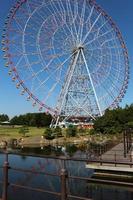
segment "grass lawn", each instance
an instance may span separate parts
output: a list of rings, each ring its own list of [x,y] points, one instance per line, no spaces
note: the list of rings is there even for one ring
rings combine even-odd
[[[19,133],[20,127],[0,127],[0,139],[3,138],[19,138],[23,136]],[[36,136],[40,136],[44,134],[43,133],[45,128],[29,127],[29,133],[25,134],[30,137]]]
[[[19,131],[21,127],[22,126],[8,127],[4,127],[0,126],[0,143],[2,140],[6,140],[7,141],[11,139],[15,139],[25,138],[24,140],[30,143],[31,143],[39,142],[40,145],[40,140],[42,135],[43,135],[45,128],[29,127],[29,131],[30,132],[26,133],[26,137],[23,136],[23,134],[20,134]],[[82,140],[81,141],[82,143],[85,139],[89,139],[92,143],[92,140],[94,143],[98,143],[110,140],[112,141],[116,141],[119,137],[119,135],[113,135],[100,136],[99,134],[95,135],[81,135],[83,134],[72,137],[67,137],[69,138],[63,137],[59,138],[59,141],[61,141],[65,139],[66,143],[67,141],[68,143],[73,141],[73,142],[78,139]],[[38,136],[40,137],[35,137]]]

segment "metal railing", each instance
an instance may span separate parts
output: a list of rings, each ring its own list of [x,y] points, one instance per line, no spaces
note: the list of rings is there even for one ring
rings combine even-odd
[[[10,166],[8,158],[9,153],[7,152],[5,152],[5,158],[4,165],[2,166],[0,166],[3,170],[3,181],[0,182],[3,186],[2,193],[2,200],[8,200],[8,186],[13,187],[21,189],[29,190],[31,191],[45,193],[59,197],[60,200],[66,200],[69,198],[83,200],[89,200],[89,198],[76,196],[71,194],[68,192],[67,183],[68,179],[76,179],[88,181],[90,179],[83,178],[85,177],[69,176],[68,172],[65,168],[65,167],[61,169],[59,173],[49,173],[40,171],[34,171],[30,169],[17,168]],[[29,186],[13,183],[9,182],[9,176],[8,178],[9,170],[12,170],[20,172],[35,174],[50,176],[55,177],[59,177],[60,179],[60,192],[58,192],[47,190],[40,188],[36,188]]]
[[[86,177],[73,176],[68,173],[67,169],[63,166],[59,173],[49,173],[40,171],[36,171],[29,169],[16,168],[11,166],[10,165],[8,158],[9,153],[6,151],[4,152],[5,156],[5,160],[3,166],[0,167],[1,168],[3,169],[3,181],[1,182],[3,186],[2,193],[2,200],[8,200],[8,188],[9,186],[32,191],[38,192],[45,193],[58,196],[60,200],[66,200],[69,198],[83,200],[89,200],[89,199],[85,197],[81,197],[73,195],[68,192],[68,180],[70,179],[79,180],[83,180],[87,182],[90,182],[94,180],[92,178]],[[58,192],[47,190],[40,188],[33,188],[33,187],[20,184],[14,183],[9,182],[8,173],[9,175],[9,170],[12,170],[20,172],[35,174],[50,176],[55,177],[59,177],[60,181],[60,192]],[[123,165],[131,167],[129,168],[133,167],[133,159],[132,155],[130,155],[129,160],[124,161],[120,159],[120,155],[115,152],[116,153],[112,154],[111,153],[112,159],[103,159],[101,154],[98,158],[94,158],[92,159],[87,157],[82,159],[80,158],[74,158],[60,157],[60,158],[53,156],[43,156],[44,158],[55,159],[59,159],[63,161],[63,162],[68,161],[76,161],[85,162],[86,164],[91,163],[99,163],[99,165],[103,165],[110,164],[116,167],[119,165]],[[27,155],[22,153],[20,154],[17,155]]]

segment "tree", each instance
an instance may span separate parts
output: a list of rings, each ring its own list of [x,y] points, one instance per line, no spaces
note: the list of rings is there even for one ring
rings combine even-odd
[[[23,135],[25,137],[28,132],[29,134],[29,128],[25,126],[24,126],[20,128],[19,133]]]
[[[133,121],[129,121],[129,122],[125,124],[125,129],[133,129]]]
[[[77,151],[77,147],[73,144],[67,144],[66,147],[66,152],[70,155],[68,156],[73,156],[73,154]]]
[[[2,122],[9,121],[9,118],[7,114],[3,114],[1,115],[0,116],[0,122]]]
[[[126,107],[122,109],[123,108],[119,108],[112,110],[106,110],[104,115],[103,116],[96,119],[96,121],[94,121],[94,129],[96,132],[100,132],[104,134],[111,134],[122,133],[125,129],[132,128],[133,114],[133,104],[132,104],[129,106],[126,105]]]
[[[57,137],[62,137],[62,130],[58,125],[57,127],[53,129],[54,136]]]
[[[68,125],[70,126],[66,129],[66,136],[69,137],[75,137],[77,133],[77,127],[72,125]]]
[[[46,128],[43,135],[44,135],[44,138],[50,140],[54,139],[54,136],[51,128]]]
[[[26,113],[28,114],[16,116],[12,118],[10,122],[11,122],[12,125],[22,125],[31,126],[35,126],[39,128],[40,127],[48,127],[50,125],[52,118],[53,117],[49,114],[43,113]]]

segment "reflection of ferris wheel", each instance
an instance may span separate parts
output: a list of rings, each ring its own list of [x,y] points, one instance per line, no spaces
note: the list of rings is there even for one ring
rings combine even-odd
[[[17,81],[16,88],[23,87],[21,94],[28,93],[28,100],[33,99],[33,107],[37,102],[40,106],[40,110],[44,108],[53,115],[60,116],[65,120],[72,117],[83,118],[90,117],[94,119],[95,116],[102,115],[105,109],[119,106],[118,103],[122,99],[126,90],[128,83],[129,72],[128,65],[128,54],[120,32],[115,24],[112,20],[94,0],[20,0],[11,10],[5,23],[5,27],[2,41],[3,45],[4,57],[6,60],[6,66],[9,66],[9,74],[13,74],[12,80]]]

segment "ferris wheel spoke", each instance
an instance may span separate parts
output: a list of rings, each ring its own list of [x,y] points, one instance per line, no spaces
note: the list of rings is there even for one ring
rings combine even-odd
[[[95,37],[90,41],[84,44],[86,46],[92,44],[92,42],[96,41],[96,40],[101,38],[102,37],[103,37],[108,34],[112,32],[113,31],[115,30],[113,28],[109,30],[100,35],[97,36],[93,36]]]
[[[85,16],[85,12],[86,4],[86,0],[84,0],[83,3],[83,7],[82,8],[80,20],[79,24],[78,37],[79,42],[81,43],[83,31],[84,25],[83,27],[84,23],[85,18],[84,20]]]
[[[37,90],[49,80],[55,73],[55,71],[56,73],[58,69],[59,70],[62,66],[63,68],[63,66],[70,58],[71,60],[71,56],[72,57],[74,53],[71,55],[66,59],[64,60],[66,61],[64,61],[51,73],[50,74],[39,86],[39,87],[36,88],[35,91]]]
[[[23,47],[23,53],[25,60],[25,61],[28,66],[28,68],[31,72],[33,75],[34,72],[29,62],[26,51],[24,44],[23,42],[23,44],[22,49]],[[27,21],[26,24],[24,28],[24,33],[27,25]],[[22,41],[24,42],[24,36],[23,35]],[[37,76],[37,79],[40,83],[40,80]],[[33,57],[33,54],[29,54],[32,55]],[[37,55],[39,54],[38,52]]]
[[[109,86],[108,90],[110,91],[110,90],[114,91],[118,93],[119,93],[119,90],[118,83],[114,83],[109,77],[109,85],[111,86]],[[112,85],[110,85],[110,84],[111,84]],[[111,88],[112,88],[113,89],[111,89]]]
[[[48,68],[50,66],[51,62],[58,60],[60,62],[60,65],[62,63],[62,58],[61,57],[64,56],[64,55],[67,56],[67,53],[60,53],[60,54],[55,54],[55,53],[52,54],[45,57],[49,60],[48,64],[45,66],[43,71],[50,69]],[[43,61],[43,58],[40,50],[41,57]],[[54,49],[54,48],[53,48]],[[43,52],[43,51],[42,51]],[[50,59],[50,60],[49,60]]]
[[[115,81],[116,82],[112,81],[112,85],[113,85],[117,88],[118,88],[119,91],[120,87],[119,89],[118,87],[118,83],[121,83],[122,85],[123,82],[119,76],[120,75],[118,75]],[[113,80],[114,75],[113,77],[113,75],[110,77],[109,78],[110,82],[111,80],[110,78],[112,77]]]
[[[111,99],[109,98],[113,98],[110,100],[111,103],[113,99],[113,103],[116,99],[117,98],[113,95],[115,95],[114,91],[114,87],[110,88],[109,96],[110,95],[109,97],[107,92],[106,98]],[[118,91],[118,93],[119,93],[119,92]]]
[[[91,26],[89,31],[88,32],[84,37],[82,40],[82,42],[83,44],[91,32],[94,27],[101,16],[101,13],[100,13],[95,20]]]
[[[76,36],[75,38],[74,32],[72,28],[72,24],[71,26],[69,21],[69,25],[66,19],[65,21],[65,25],[67,29],[70,33],[72,37],[72,40],[75,41],[76,41]],[[66,31],[64,28],[63,26],[64,34]],[[67,16],[66,15],[66,17],[67,17]]]
[[[26,3],[27,9],[27,11],[29,15],[30,17],[32,13],[30,8],[29,1],[30,0],[27,0],[27,5]]]
[[[31,62],[30,64],[31,67],[35,65],[41,64],[41,60],[37,60],[39,61]],[[27,65],[28,64],[24,64],[24,65],[21,66],[24,67],[24,68],[28,66],[30,65],[29,64]]]
[[[106,24],[110,21],[109,20],[105,20],[105,22],[99,27],[98,28],[96,32],[96,37],[99,37],[99,34],[102,28],[106,25],[108,25]]]
[[[101,102],[103,102],[104,100],[105,104],[103,108],[104,113],[106,109],[106,108],[110,108],[109,105],[110,107],[110,102],[108,98],[107,97],[109,96],[105,96],[101,98]]]
[[[57,15],[57,13],[56,13],[54,8],[52,4],[51,5],[52,7],[54,12],[52,13],[50,9],[48,7],[48,9],[51,14],[51,16],[53,16],[56,26],[58,27],[60,22],[58,18],[56,17]],[[60,17],[61,17],[61,16],[60,15]]]
[[[28,1],[25,7],[23,6],[24,7],[20,7],[20,9],[21,13],[27,17],[29,17],[31,13],[29,13],[29,11],[27,7],[28,3]],[[21,19],[23,19],[21,15],[21,17],[19,16],[17,16]]]
[[[67,21],[66,23],[64,19],[64,24],[65,24],[67,29],[70,33],[73,39],[75,39],[75,37],[72,30],[67,23]],[[56,6],[55,7],[55,3],[54,5],[52,1],[49,3],[51,3],[51,7],[52,7],[56,17],[56,13],[55,10],[56,10],[58,14],[58,10]],[[64,31],[64,34],[66,34],[66,29],[65,31],[64,26],[62,26],[62,30]],[[61,18],[62,20],[62,15],[63,14],[59,14]],[[60,2],[63,7],[65,9],[62,3],[61,2],[60,0]],[[63,15],[64,17],[66,14]],[[50,12],[51,12],[51,11],[50,10]]]
[[[75,38],[71,25],[69,28],[69,26],[66,19],[67,17],[66,11],[63,5],[62,0],[59,0],[58,3],[61,11],[63,8],[63,12],[62,15],[64,18],[64,22],[68,30],[72,36],[73,39],[75,39]],[[64,28],[63,26],[64,34],[66,31]],[[70,25],[70,22],[69,23]]]
[[[90,12],[90,14],[89,14],[85,23],[88,24],[89,23],[91,18],[93,14],[94,8],[94,6],[92,6]],[[90,25],[90,27],[91,27],[91,26]]]
[[[106,99],[108,96],[112,98],[113,102],[114,101],[116,97],[114,95],[112,90],[110,88],[110,90],[105,87],[106,86],[102,85],[103,88],[106,92]]]
[[[122,49],[118,46],[105,46],[103,47],[90,48],[89,46],[88,50],[92,51],[99,50],[104,51],[102,50],[115,49]],[[105,56],[107,56],[103,54],[103,58]],[[111,54],[106,54],[109,55]]]
[[[53,92],[55,89],[58,83],[57,81],[51,88],[48,93],[48,94],[42,102],[44,102],[45,103],[53,93]]]
[[[25,56],[30,56],[39,55],[39,53],[37,52],[30,52],[28,53],[26,52],[22,54]]]
[[[41,12],[40,14],[38,10],[37,14],[39,17],[40,18],[44,21],[46,19],[42,16]]]
[[[114,37],[109,39],[108,39],[104,41],[101,45],[102,46],[111,41],[115,40],[117,38]]]
[[[114,75],[110,75],[114,73],[111,73],[114,72],[115,72],[115,74],[119,74],[123,75],[124,72],[120,71],[119,67],[120,65],[120,63],[113,61],[113,62],[111,65],[111,66],[115,65],[113,63],[116,63],[117,63],[117,69],[116,67],[112,67],[112,68],[112,72],[109,71],[111,70],[109,70],[107,71],[109,72],[105,71],[106,67],[107,67],[109,66],[105,63],[102,63],[100,67],[99,66],[99,71],[97,70],[96,72],[100,77],[105,76],[107,79],[107,77],[111,78],[112,76],[112,80],[113,80],[115,76]]]
[[[23,54],[22,57],[21,55],[15,66],[15,69],[17,69],[17,68],[21,62],[23,58]]]
[[[23,34],[22,30],[14,28],[11,27],[9,30],[11,32],[15,33],[19,33],[20,35],[24,35]]]
[[[55,61],[53,60],[57,58],[59,60],[60,64],[55,67],[59,68],[57,67],[60,67],[60,71],[59,75],[60,74],[62,69],[63,69],[63,67],[61,68],[60,66],[64,66],[62,65],[66,63],[61,64],[63,63],[61,61],[58,57],[54,57],[47,63],[49,64],[45,65],[45,67],[39,71],[38,71],[37,75],[41,74],[40,73],[45,71],[46,69],[50,74],[51,72],[49,68],[50,64]]]
[[[23,56],[23,54],[19,46],[19,49],[17,45],[14,45],[14,47],[13,51],[11,55],[12,58],[15,57]],[[16,49],[16,53],[15,51]]]
[[[20,84],[27,83],[29,81],[33,82],[32,81],[32,80],[35,76],[34,73],[28,77],[24,77],[21,79],[24,79],[20,81],[19,80]],[[20,71],[20,70],[19,69],[19,71]],[[20,73],[21,75],[21,72]]]
[[[55,59],[51,59],[48,64],[36,73],[34,74],[37,76],[41,73],[45,71],[46,70],[48,70],[48,68],[53,61]]]
[[[74,15],[72,11],[70,0],[67,0],[66,3],[67,7],[67,11],[69,15],[67,16],[69,16],[70,15],[71,19],[68,19],[72,21],[71,30],[72,28],[73,34],[73,35],[76,35],[76,42],[78,38],[78,34],[75,23],[75,19]],[[71,23],[70,21],[69,23]],[[73,31],[73,29],[74,29],[74,30]],[[74,34],[74,33],[75,33],[76,34]],[[70,14],[69,14],[69,13],[70,13]]]
[[[78,0],[74,0],[74,15],[76,19],[78,16]]]
[[[41,5],[43,3],[38,1],[40,0],[35,1],[37,2],[33,1],[28,3],[29,7],[31,11],[31,13],[33,13],[37,7]]]
[[[57,25],[60,26],[58,24],[60,23],[59,19],[56,17],[58,12],[62,21],[62,13],[61,15],[58,9],[55,4],[51,1],[50,3],[54,13],[54,18],[56,22]],[[48,8],[49,12],[50,10],[51,15],[53,15],[52,11]],[[64,31],[65,34],[65,32],[64,27],[62,27]],[[56,13],[56,11],[57,11],[57,12]],[[63,16],[64,18],[64,15]],[[56,20],[56,18],[57,18],[57,19]],[[64,23],[64,22],[63,21],[63,23]]]
[[[19,23],[19,18],[18,20],[15,16],[13,19],[14,19],[16,23],[18,28],[20,31],[21,32],[23,32],[23,29],[20,22]]]
[[[53,92],[58,84],[60,82],[58,81],[56,82],[55,82],[49,91],[47,95],[43,101],[41,101],[45,103],[50,97],[53,93]]]

